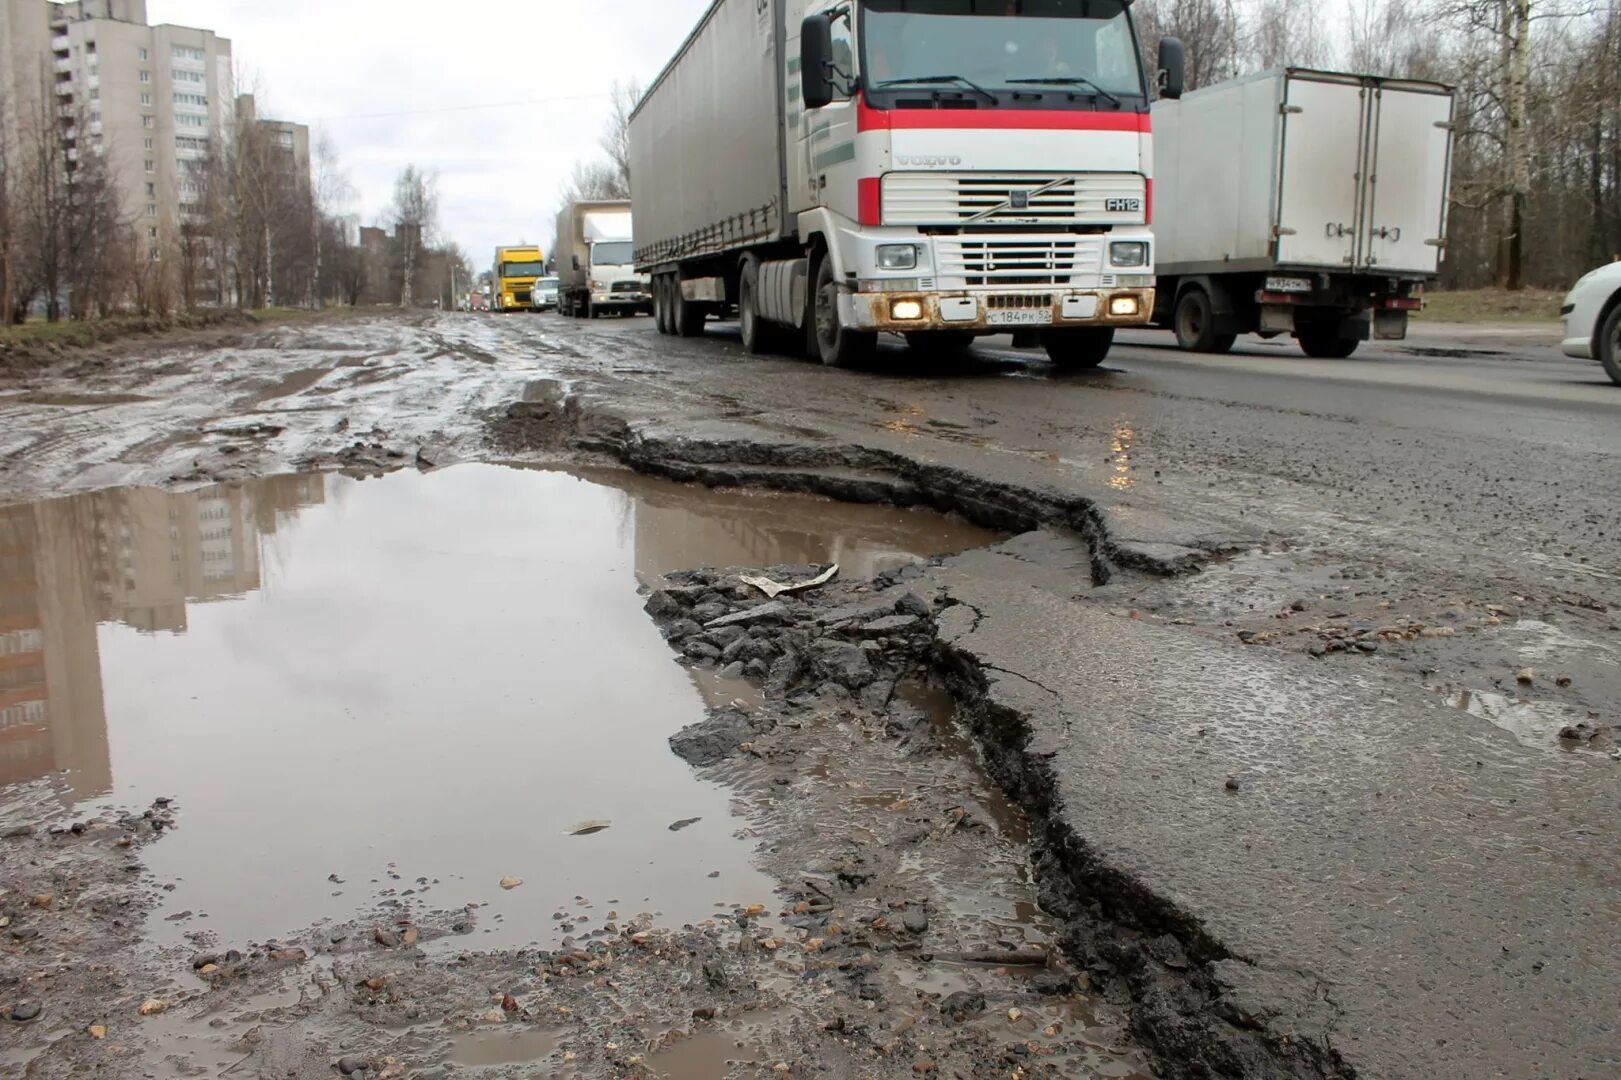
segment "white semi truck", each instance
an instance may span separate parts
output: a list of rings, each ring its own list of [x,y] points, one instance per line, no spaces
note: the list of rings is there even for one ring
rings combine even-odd
[[[557,307],[562,314],[592,319],[606,313],[631,314],[652,314],[649,278],[634,267],[632,206],[627,200],[577,201],[566,204],[558,214],[553,262],[558,282]]]
[[[1292,334],[1310,357],[1349,357],[1363,340],[1405,338],[1409,313],[1422,307],[1423,288],[1438,275],[1444,251],[1452,141],[1453,93],[1449,87],[1425,82],[1292,69],[1264,73],[1200,90],[1153,105],[1154,153],[1159,178],[1155,215],[1159,278],[1153,323],[1174,330],[1182,349],[1225,353],[1241,333]]]
[[[748,350],[807,352],[834,366],[870,357],[880,332],[901,332],[917,349],[959,349],[981,334],[1015,331],[1037,339],[1060,366],[1087,367],[1103,361],[1118,326],[1144,325],[1154,303],[1153,187],[1149,83],[1127,0],[716,0],[633,113],[629,134],[638,267],[651,275],[659,330],[687,337],[702,333],[706,318],[736,309]],[[1162,43],[1162,96],[1180,95],[1183,48],[1171,38]]]

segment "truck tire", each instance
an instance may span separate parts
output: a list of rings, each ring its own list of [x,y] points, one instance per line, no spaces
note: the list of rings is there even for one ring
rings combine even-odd
[[[692,338],[700,336],[704,333],[707,314],[707,305],[700,302],[687,300],[681,294],[678,280],[672,279],[670,289],[672,326],[676,335],[685,338]]]
[[[976,335],[967,331],[931,331],[909,333],[905,335],[910,350],[931,358],[959,358],[971,348]]]
[[[1617,303],[1603,322],[1596,346],[1595,353],[1607,374],[1617,386],[1621,386],[1621,303]]]
[[[653,278],[651,291],[653,296],[654,318],[657,332],[662,335],[668,335],[670,331],[668,319],[668,306],[664,275],[659,275]]]
[[[1203,289],[1195,286],[1188,289],[1177,302],[1174,318],[1174,327],[1179,347],[1184,351],[1207,353],[1228,353],[1236,342],[1236,335],[1224,335],[1215,333],[1216,317],[1210,295]]]
[[[1078,328],[1046,332],[1042,338],[1042,344],[1054,366],[1062,371],[1094,369],[1102,364],[1111,350],[1115,335],[1115,328]]]
[[[832,256],[824,254],[818,263],[814,296],[814,336],[818,354],[823,364],[832,367],[848,368],[870,363],[876,355],[877,333],[851,330],[843,326],[840,321],[837,302],[839,290],[835,277]]]
[[[1360,342],[1354,339],[1343,337],[1332,331],[1308,328],[1297,332],[1297,339],[1302,350],[1308,357],[1324,359],[1345,359],[1357,352]]]
[[[758,310],[759,279],[760,265],[757,259],[751,256],[744,260],[740,273],[739,288],[738,314],[745,350],[754,356],[787,352],[787,335],[784,328],[762,317]]]

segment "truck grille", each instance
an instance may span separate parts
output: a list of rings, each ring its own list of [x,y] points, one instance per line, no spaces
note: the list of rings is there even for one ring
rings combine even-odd
[[[1019,224],[1061,225],[1088,224],[1140,224],[1146,222],[1146,185],[1142,175],[1097,173],[1072,176],[1056,173],[985,174],[963,173],[890,173],[883,178],[882,224],[895,226],[960,225],[985,213],[975,224],[996,225]]]
[[[624,281],[617,281],[612,283],[611,291],[616,293],[639,292],[643,291],[644,285],[642,282],[635,280],[628,280]]]
[[[986,307],[991,310],[1017,310],[1040,309],[1052,307],[1054,303],[1054,297],[1050,294],[995,293],[985,295],[983,299]]]
[[[978,240],[967,237],[941,237],[936,240],[939,278],[963,278],[966,285],[1068,285],[1078,275],[1095,269],[1098,263],[1100,241],[1089,238],[1019,239]]]

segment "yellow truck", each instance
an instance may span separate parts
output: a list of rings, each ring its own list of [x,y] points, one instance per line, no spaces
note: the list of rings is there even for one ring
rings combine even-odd
[[[492,275],[491,309],[498,312],[525,311],[530,309],[533,290],[536,280],[545,274],[543,254],[540,248],[535,246],[497,247]]]

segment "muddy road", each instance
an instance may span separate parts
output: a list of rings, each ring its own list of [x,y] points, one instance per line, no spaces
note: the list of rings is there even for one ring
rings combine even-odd
[[[1307,361],[1259,342],[1225,358],[1190,358],[1132,336],[1099,373],[1064,377],[1002,340],[919,371],[898,346],[865,373],[745,355],[730,326],[690,342],[656,336],[648,320],[389,316],[287,327],[0,374],[0,740],[1,1065],[26,1076],[608,1076],[1621,1077],[1618,804],[1621,395],[1523,329],[1433,330],[1346,362]]]

